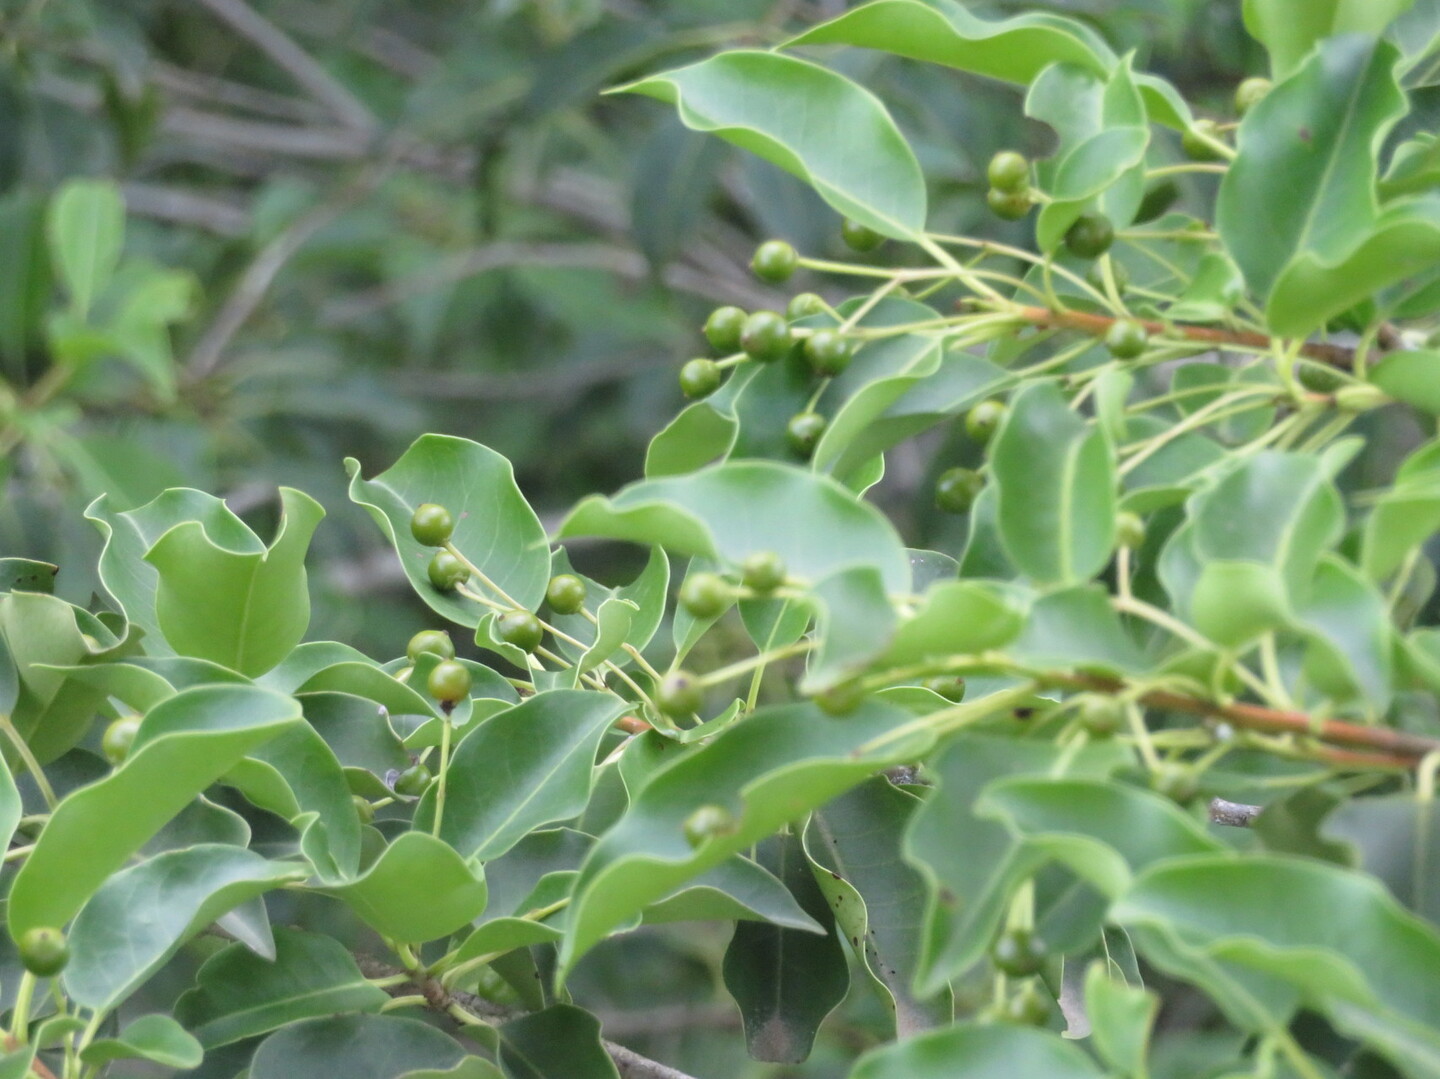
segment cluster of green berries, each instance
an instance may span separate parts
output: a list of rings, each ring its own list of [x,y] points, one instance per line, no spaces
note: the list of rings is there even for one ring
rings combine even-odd
[[[936,481],[934,492],[935,505],[940,511],[951,514],[964,514],[970,510],[984,485],[984,479],[978,471],[963,467],[953,467],[942,472]],[[968,436],[976,443],[983,446],[991,440],[1007,414],[1007,406],[999,399],[988,399],[977,404],[966,414],[964,425]]]
[[[1035,201],[1030,186],[1030,162],[1018,152],[1006,150],[994,155],[987,168],[987,176],[990,186],[987,196],[987,204],[996,215],[1006,220],[1018,220],[1028,213]]]

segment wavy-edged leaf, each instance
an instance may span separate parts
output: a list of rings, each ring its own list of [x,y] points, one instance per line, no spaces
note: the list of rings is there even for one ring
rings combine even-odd
[[[500,1039],[499,1058],[508,1079],[621,1079],[600,1038],[600,1023],[593,1015],[574,1005],[561,1003],[505,1023],[498,1028]]]
[[[706,920],[760,921],[774,926],[815,934],[823,931],[821,924],[805,910],[773,871],[738,854],[684,885],[675,893],[645,908],[642,920],[648,924],[679,921]]]
[[[1264,45],[1270,56],[1272,74],[1277,79],[1284,79],[1296,69],[1316,45],[1331,36],[1343,34],[1379,36],[1393,20],[1413,4],[1415,0],[1364,0],[1363,4],[1344,0],[1244,0],[1243,10],[1245,27],[1253,37]]]
[[[626,85],[618,90],[644,94],[675,105],[683,123],[693,130],[711,132],[767,160],[806,181],[839,213],[888,236],[907,239],[925,229],[926,193],[919,163],[880,100],[840,74],[808,62],[777,53],[737,50]]]
[[[448,1070],[457,1066],[467,1054],[457,1041],[427,1023],[385,1015],[345,1015],[307,1020],[284,1027],[267,1038],[255,1053],[248,1073],[249,1079],[294,1079],[298,1075],[342,1075],[350,1079],[400,1079],[408,1073],[422,1069]]]
[[[203,1058],[202,1045],[169,1015],[151,1014],[142,1016],[128,1023],[116,1037],[96,1039],[80,1052],[81,1061],[95,1067],[116,1059],[145,1059],[176,1069],[192,1069],[199,1066]]]
[[[23,558],[8,557],[0,559],[0,592],[21,591],[39,592],[49,594],[53,593],[55,577],[59,567],[54,564]]]
[[[1047,1031],[1003,1024],[979,1026],[959,1025],[921,1035],[868,1052],[850,1073],[849,1079],[990,1079],[997,1076],[1045,1077],[1049,1079],[1104,1079],[1104,1074],[1079,1047]]]
[[[482,872],[476,863],[466,861],[451,846],[425,832],[413,831],[399,835],[357,879],[347,884],[318,889],[342,900],[365,922],[385,937],[404,942],[419,943],[444,937],[478,917],[485,908],[488,894]]]
[[[1427,349],[1390,352],[1370,373],[1370,381],[1391,396],[1433,415],[1440,414],[1440,379],[1436,378],[1440,370],[1440,352]]]

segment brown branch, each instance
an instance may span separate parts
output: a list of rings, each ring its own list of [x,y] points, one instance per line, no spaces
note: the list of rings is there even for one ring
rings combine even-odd
[[[1236,346],[1270,349],[1272,338],[1259,333],[1233,331],[1152,320],[1133,319],[1151,335],[1179,336],[1188,340],[1217,347]],[[1041,307],[1025,306],[1012,311],[1016,318],[1043,327],[1072,329],[1102,337],[1118,319],[1112,317],[1076,311],[1055,312]],[[1301,346],[1300,355],[1343,369],[1351,369],[1355,354],[1353,348],[1320,342],[1307,342]]]
[[[1209,804],[1209,820],[1216,824],[1237,827],[1249,827],[1264,808],[1262,806],[1231,802],[1215,796]]]

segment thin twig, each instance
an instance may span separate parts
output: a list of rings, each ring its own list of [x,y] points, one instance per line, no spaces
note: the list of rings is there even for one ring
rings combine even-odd
[[[1209,818],[1212,823],[1236,827],[1249,827],[1262,810],[1263,806],[1231,802],[1215,796],[1209,804]]]

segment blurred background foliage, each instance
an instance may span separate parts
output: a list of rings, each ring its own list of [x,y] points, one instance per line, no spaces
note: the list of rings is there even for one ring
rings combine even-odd
[[[313,636],[344,640],[376,656],[394,655],[426,620],[372,522],[346,499],[342,457],[358,456],[368,475],[386,466],[423,430],[474,437],[511,457],[527,496],[550,521],[583,493],[611,490],[641,474],[645,443],[682,404],[674,373],[701,345],[697,327],[717,303],[783,308],[785,296],[754,281],[746,265],[758,240],[783,236],[809,254],[846,257],[834,215],[800,184],[766,164],[682,129],[669,108],[600,91],[625,79],[738,43],[765,47],[849,5],[832,0],[0,0],[0,552],[59,562],[61,593],[80,604],[91,598],[98,536],[81,512],[101,492],[122,510],[180,484],[221,494],[264,535],[274,524],[276,484],[301,487],[329,508],[312,557]],[[745,1061],[734,1008],[715,993],[723,937],[687,926],[609,942],[573,979],[575,995],[626,1043],[706,1075],[838,1076],[884,1025],[868,992],[855,992],[806,1065],[788,1069]],[[932,185],[933,228],[1030,243],[1025,227],[997,221],[984,208],[984,163],[1006,145],[1043,155],[1045,132],[1023,120],[1018,91],[874,54],[851,53],[837,64],[883,97],[920,155]],[[1197,105],[1225,115],[1235,82],[1262,67],[1233,0],[1052,0],[1048,7],[1088,21],[1115,46],[1174,80]],[[53,197],[80,178],[115,183],[125,203],[123,247],[102,291],[82,305],[57,282]],[[918,545],[935,526],[923,488],[928,454],[895,452],[883,495]],[[1047,7],[1029,0],[971,4],[988,16]],[[798,279],[791,285],[840,296],[832,282]],[[203,1072],[226,1075],[222,1053]]]

